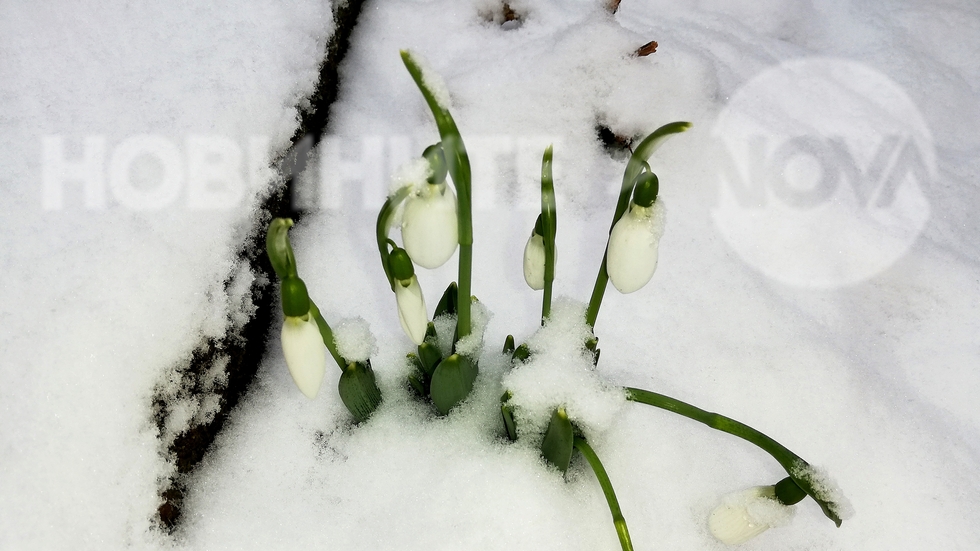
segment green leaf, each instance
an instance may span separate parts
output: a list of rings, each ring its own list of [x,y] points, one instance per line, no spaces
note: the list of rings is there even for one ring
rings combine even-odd
[[[382,400],[382,395],[376,383],[375,376],[368,360],[368,363],[351,362],[341,375],[338,386],[340,397],[357,422],[362,422],[368,419],[380,404]]]
[[[550,316],[553,282],[555,275],[555,247],[557,216],[552,170],[553,158],[553,148],[550,144],[544,153],[542,161],[541,192],[541,208],[542,234],[545,252],[544,287],[542,306],[542,323]]]
[[[517,431],[512,408],[508,403],[513,394],[509,391],[506,391],[501,398],[501,412],[507,436],[512,441],[517,441]]]
[[[433,343],[427,341],[418,346],[418,358],[423,372],[427,377],[431,377],[439,363],[443,360],[438,347]]]
[[[434,318],[444,315],[454,315],[457,313],[458,297],[458,288],[456,282],[451,282],[442,296],[434,312]]]
[[[445,415],[457,405],[467,398],[472,389],[475,380],[478,374],[477,364],[465,356],[453,354],[441,362],[434,371],[430,385],[430,395],[435,406],[440,415]]]
[[[512,357],[512,362],[525,362],[531,355],[530,349],[526,343],[521,345],[513,352]]]
[[[553,414],[541,445],[542,454],[547,461],[554,465],[563,473],[567,471],[571,458],[574,442],[574,433],[572,425],[568,418],[564,408],[557,408]]]
[[[515,350],[515,340],[513,335],[507,335],[503,348],[502,353],[505,354],[512,354]]]

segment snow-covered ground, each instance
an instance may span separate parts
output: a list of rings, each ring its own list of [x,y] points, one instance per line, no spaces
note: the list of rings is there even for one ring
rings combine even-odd
[[[278,351],[277,335],[249,393],[190,482],[181,528],[171,537],[152,527],[161,481],[173,468],[159,452],[151,395],[204,336],[219,335],[243,307],[224,287],[259,194],[271,179],[265,167],[296,129],[295,105],[311,91],[331,23],[326,3],[139,6],[95,3],[44,11],[21,2],[0,5],[0,276],[0,549],[119,548],[619,549],[602,493],[584,462],[573,462],[567,481],[545,468],[533,443],[506,444],[498,435],[501,365],[487,360],[472,399],[446,419],[435,418],[403,390],[401,359],[409,349],[374,247],[374,220],[396,166],[438,138],[430,115],[397,54],[404,47],[420,53],[444,77],[474,168],[474,292],[493,314],[486,335],[487,350],[498,350],[508,332],[526,340],[538,325],[540,297],[522,282],[521,254],[535,219],[540,152],[554,141],[558,226],[556,294],[588,300],[625,161],[608,155],[595,136],[597,123],[630,137],[675,120],[692,121],[693,129],[668,141],[651,159],[668,213],[657,273],[648,287],[627,297],[609,287],[596,328],[602,353],[597,372],[611,384],[652,389],[749,423],[830,473],[857,512],[837,529],[809,499],[798,504],[796,519],[747,543],[747,549],[969,549],[980,536],[980,445],[977,407],[980,303],[979,139],[980,11],[967,2],[664,2],[625,0],[614,17],[596,0],[511,2],[521,21],[505,23],[501,6],[489,0],[367,1],[345,65],[320,177],[303,197],[319,207],[291,231],[300,271],[328,322],[363,316],[379,341],[373,362],[387,400],[371,420],[355,428],[334,389],[340,372],[331,369],[315,401],[298,393]],[[778,464],[749,444],[660,410],[627,403],[592,442],[610,474],[637,549],[722,549],[705,528],[707,516],[724,494],[782,478]],[[913,181],[897,179],[895,200],[857,211],[849,191],[801,202],[741,233],[756,211],[731,213],[732,175],[719,143],[738,139],[748,126],[775,138],[803,134],[835,145],[824,172],[849,153],[863,176],[893,134],[912,144]],[[193,157],[195,134],[220,151],[241,151],[241,195],[236,201],[195,188],[194,170],[215,161]],[[77,182],[51,180],[51,166],[87,153],[96,159],[104,201]],[[455,273],[454,262],[418,275],[431,308]],[[784,179],[824,190],[828,181],[808,179],[805,164],[786,163]],[[149,147],[157,156],[126,163],[126,143]],[[629,55],[651,39],[660,45],[650,57]],[[807,187],[782,189],[798,199]]]

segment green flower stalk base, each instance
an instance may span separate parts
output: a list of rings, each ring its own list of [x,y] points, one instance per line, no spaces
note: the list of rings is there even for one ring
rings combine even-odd
[[[552,383],[536,377],[543,372],[553,380],[548,345],[560,351],[558,365],[572,365],[585,388],[601,401],[609,397],[617,409],[628,400],[672,412],[748,441],[771,455],[789,475],[774,485],[745,490],[745,499],[763,500],[774,509],[789,508],[809,495],[839,527],[846,505],[840,493],[803,459],[760,431],[735,420],[658,393],[631,387],[621,389],[607,385],[596,375],[600,352],[594,327],[608,282],[623,294],[638,291],[650,281],[657,266],[659,241],[665,226],[659,179],[648,162],[654,151],[669,138],[690,128],[690,122],[674,122],[658,128],[639,143],[627,164],[592,295],[587,307],[575,310],[566,299],[552,297],[557,265],[557,208],[553,173],[554,151],[550,145],[543,154],[541,173],[541,209],[524,251],[524,277],[531,289],[542,291],[540,332],[521,343],[509,334],[502,349],[512,370],[501,379],[505,387],[500,400],[501,432],[510,442],[529,437],[547,463],[563,476],[579,452],[594,472],[605,496],[622,550],[632,551],[633,544],[608,473],[586,438],[597,430],[570,395],[569,403],[551,403],[557,394],[537,393]],[[399,322],[415,347],[407,356],[406,386],[419,399],[431,405],[434,415],[446,416],[467,399],[477,383],[488,311],[471,295],[473,246],[471,172],[466,147],[448,107],[448,94],[440,77],[412,52],[401,51],[402,60],[434,118],[440,140],[425,149],[421,156],[403,167],[400,185],[386,200],[378,215],[375,234],[384,276],[395,297]],[[326,351],[341,370],[338,394],[356,422],[367,422],[383,401],[369,357],[344,357],[362,354],[340,345],[299,274],[288,235],[292,220],[274,219],[267,234],[267,255],[279,279],[284,318],[283,349],[289,371],[302,393],[315,398],[323,376]],[[743,503],[720,506],[708,521],[713,534],[721,541],[739,544],[778,523],[752,520]],[[434,269],[450,259],[458,246],[458,279],[447,286],[430,319],[415,267]],[[528,406],[527,395],[547,396],[539,404]],[[400,224],[401,243],[391,236]],[[549,342],[544,334],[559,336]]]

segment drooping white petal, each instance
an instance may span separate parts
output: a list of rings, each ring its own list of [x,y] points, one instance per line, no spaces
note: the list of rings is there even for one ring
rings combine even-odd
[[[424,298],[416,277],[412,276],[409,286],[405,286],[399,281],[395,281],[395,292],[400,322],[404,331],[414,343],[421,344],[424,340],[428,320]]]
[[[651,279],[657,266],[659,251],[659,243],[664,231],[665,213],[662,200],[658,199],[651,207],[646,208],[631,204],[631,208],[618,221],[611,232],[607,252],[607,272],[612,283],[620,292],[626,294],[639,290]]]
[[[544,288],[545,257],[545,249],[542,235],[532,234],[528,240],[524,250],[524,258],[523,267],[525,280],[531,289],[536,290],[540,290]]]
[[[723,501],[711,514],[708,521],[710,531],[718,540],[730,545],[741,544],[757,536],[772,527],[785,524],[791,519],[795,511],[792,507],[784,505],[775,499],[774,486],[764,486],[753,488],[727,495]]]
[[[296,385],[308,398],[314,398],[317,394],[325,374],[325,347],[320,333],[312,316],[306,322],[302,318],[286,316],[281,335],[283,351],[287,366]]]
[[[454,194],[447,184],[433,185],[425,184],[422,190],[406,200],[402,220],[402,239],[405,249],[415,264],[424,268],[431,269],[441,266],[454,254],[458,243],[457,202]]]

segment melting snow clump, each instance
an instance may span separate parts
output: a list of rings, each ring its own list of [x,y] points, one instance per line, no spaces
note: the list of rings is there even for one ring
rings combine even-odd
[[[513,394],[511,400],[520,435],[544,432],[555,407],[563,406],[573,423],[583,430],[587,438],[592,438],[608,429],[625,402],[625,396],[621,389],[606,383],[596,374],[591,353],[583,346],[593,335],[585,320],[585,304],[562,297],[555,301],[549,319],[527,342],[532,354],[527,362],[516,366],[503,380],[503,386]]]
[[[368,360],[377,350],[376,341],[370,330],[369,324],[362,317],[356,317],[343,320],[333,328],[334,340],[339,354],[348,361],[363,362]]]

